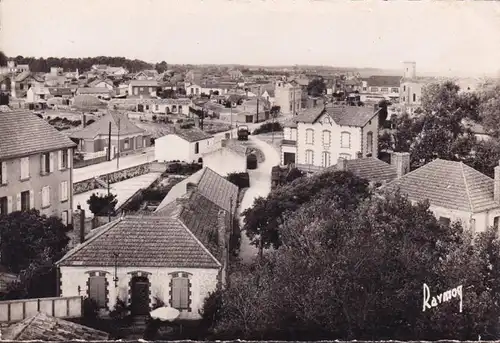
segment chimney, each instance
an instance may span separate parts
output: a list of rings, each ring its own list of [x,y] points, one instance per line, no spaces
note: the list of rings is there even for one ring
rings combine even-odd
[[[188,182],[186,185],[186,192],[189,192],[193,190],[196,190],[197,186],[197,184],[192,182]]]
[[[340,171],[347,171],[347,159],[343,158],[339,158],[337,164],[337,170]]]
[[[500,162],[494,169],[494,201],[498,204],[500,204]]]
[[[221,273],[221,285],[224,290],[227,284],[228,262],[228,253],[227,234],[228,232],[226,222],[226,211],[220,210],[218,214],[218,230],[219,246],[222,252],[221,257],[221,261],[222,266]]]
[[[393,152],[391,155],[391,164],[396,170],[397,174],[397,178],[401,178],[404,175],[410,171],[410,153],[406,152]]]
[[[74,233],[79,235],[79,238],[78,243],[83,243],[85,240],[85,211],[81,209],[81,205],[78,205],[76,211],[73,212],[73,227]]]

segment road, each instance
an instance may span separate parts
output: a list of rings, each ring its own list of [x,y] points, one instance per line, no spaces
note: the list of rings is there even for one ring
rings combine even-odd
[[[265,157],[265,161],[259,165],[256,170],[248,170],[250,178],[250,186],[245,193],[240,206],[240,213],[253,205],[254,199],[260,196],[265,197],[268,195],[271,189],[271,176],[272,168],[280,163],[280,157],[278,152],[269,144],[254,136],[249,136],[250,141],[258,148],[262,151]],[[241,232],[241,241],[240,254],[239,256],[243,263],[250,263],[257,254],[258,252],[257,248],[251,245],[249,240],[245,232]],[[240,224],[243,228],[243,217],[240,217]]]
[[[110,161],[92,165],[85,167],[73,169],[73,183],[92,178],[98,176],[121,170],[142,164],[154,161],[154,147],[148,149],[145,153],[126,156],[119,158],[119,168],[117,168],[117,163],[116,159]]]

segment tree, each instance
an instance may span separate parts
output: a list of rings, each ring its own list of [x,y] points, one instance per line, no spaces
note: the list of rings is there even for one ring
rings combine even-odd
[[[427,340],[448,339],[469,340],[496,336],[498,332],[499,288],[500,246],[497,234],[492,230],[480,235],[475,239],[458,224],[444,225],[438,222],[426,203],[413,204],[399,194],[368,198],[351,208],[343,208],[334,197],[320,197],[318,192],[307,204],[288,214],[280,231],[282,243],[281,247],[260,263],[235,274],[230,289],[224,291],[214,331],[221,339],[312,340],[329,339],[352,340]],[[432,294],[463,285],[463,313],[458,312],[458,298],[423,312],[422,288],[424,283],[430,286]]]
[[[380,108],[378,119],[379,117],[379,127],[382,128],[383,128],[388,116],[388,106],[392,105],[391,104],[388,100],[384,99],[383,99],[378,103],[378,107]]]
[[[314,197],[324,196],[338,200],[338,204],[346,208],[357,205],[358,202],[369,195],[368,186],[367,181],[359,178],[348,172],[338,171],[327,171],[327,172],[316,174],[311,177],[301,177],[288,184],[271,191],[267,198],[259,197],[255,199],[253,206],[242,213],[244,217],[244,229],[253,245],[258,246],[262,254],[262,249],[271,247],[278,248],[281,244],[279,229],[285,218],[287,211],[295,211]]]
[[[491,83],[486,83],[481,86],[479,90],[480,106],[480,116],[481,122],[488,133],[496,138],[500,138],[500,82],[496,81]]]
[[[90,211],[96,216],[105,216],[114,213],[116,204],[117,204],[118,200],[116,199],[116,195],[112,194],[101,195],[93,193],[87,201]]]
[[[7,298],[24,297],[33,297],[56,296],[55,271],[53,264],[65,254],[69,240],[67,233],[70,229],[62,223],[61,219],[54,217],[48,217],[40,214],[37,209],[24,212],[17,211],[6,215],[0,215],[0,237],[1,241],[0,248],[2,265],[12,272],[20,275],[20,281],[12,285]]]
[[[156,64],[155,67],[156,71],[161,74],[162,73],[168,70],[168,66],[166,62],[164,61],[161,62]]]
[[[316,78],[312,80],[308,83],[307,89],[307,93],[313,97],[317,97],[322,95],[326,93],[326,85],[323,79],[324,78]]]
[[[4,51],[0,51],[0,66],[6,66],[7,64],[8,59],[4,53],[2,52]]]

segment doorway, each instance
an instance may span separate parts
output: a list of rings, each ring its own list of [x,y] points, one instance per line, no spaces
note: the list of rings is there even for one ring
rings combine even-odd
[[[295,162],[295,153],[285,152],[284,151],[283,160],[284,165],[294,164]]]
[[[131,283],[131,311],[133,315],[145,315],[149,314],[150,310],[150,286],[148,278],[144,276],[133,276]]]

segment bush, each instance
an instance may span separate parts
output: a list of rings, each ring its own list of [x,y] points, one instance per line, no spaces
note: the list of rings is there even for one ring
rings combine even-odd
[[[199,170],[203,167],[201,163],[183,163],[176,161],[170,161],[173,162],[168,164],[166,169],[166,173],[172,174],[183,175],[189,175],[193,174]]]
[[[269,123],[265,123],[261,125],[256,129],[254,130],[252,134],[255,135],[271,132],[278,132],[283,131],[283,126],[278,122],[273,122]]]
[[[239,189],[248,188],[250,185],[249,175],[248,172],[238,173],[234,172],[227,175],[226,179],[237,186],[238,186]]]
[[[221,289],[217,288],[214,292],[209,293],[208,297],[205,298],[204,303],[202,308],[199,312],[202,318],[201,323],[202,327],[208,330],[214,326],[220,319],[221,315],[220,314],[222,307],[223,294]]]
[[[98,314],[98,304],[93,299],[86,297],[83,301],[83,318],[86,320],[93,320],[97,318]]]
[[[157,115],[153,115],[152,118],[153,121],[156,121],[157,119]]]
[[[129,306],[122,300],[118,298],[116,300],[116,304],[113,310],[109,312],[109,316],[113,319],[117,320],[121,320],[128,316],[129,314]]]

